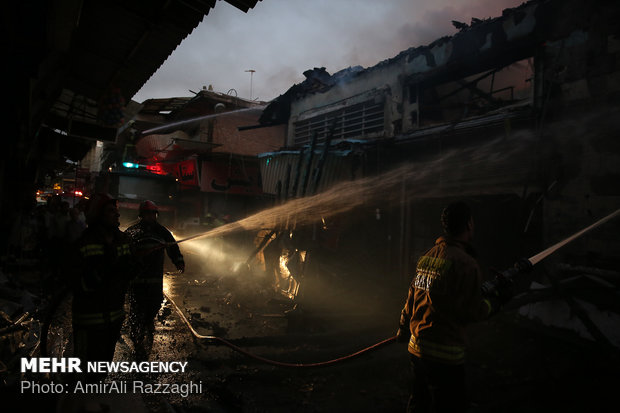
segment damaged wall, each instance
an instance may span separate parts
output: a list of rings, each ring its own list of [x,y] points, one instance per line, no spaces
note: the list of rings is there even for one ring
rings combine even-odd
[[[559,9],[551,31],[565,36],[555,41],[546,42],[543,52],[543,76],[546,92],[540,127],[540,140],[542,144],[552,143],[552,157],[559,163],[557,184],[544,203],[545,239],[555,242],[617,209],[620,205],[620,146],[617,141],[620,134],[620,38],[620,5],[599,7],[582,2],[575,2],[573,10]],[[563,254],[552,258],[557,261],[567,260],[583,265],[615,269],[620,268],[620,249],[617,242],[617,234],[620,229],[620,222],[615,219],[589,236],[576,241],[564,250]]]
[[[411,48],[366,70],[359,67],[345,69],[326,79],[323,68],[304,73],[308,79],[324,86],[311,90],[291,103],[287,145],[292,146],[308,143],[309,137],[304,140],[296,139],[295,129],[299,122],[327,113],[339,116],[346,107],[368,101],[383,104],[383,129],[369,134],[362,130],[355,136],[343,136],[347,138],[362,138],[391,137],[414,130],[420,126],[418,116],[421,110],[429,110],[423,107],[422,91],[430,85],[436,85],[452,80],[471,82],[467,77],[491,70],[496,70],[534,55],[543,23],[539,21],[544,13],[537,2],[530,2],[514,9],[507,9],[504,16],[493,19],[482,20],[451,37],[441,38],[427,46]],[[488,92],[477,90],[477,82],[462,89],[481,95],[490,94],[504,86],[499,80]],[[364,114],[355,119],[359,122],[366,122]],[[326,133],[324,127],[319,131],[319,135]],[[345,123],[345,129],[354,122]]]
[[[320,143],[329,131],[332,118],[336,117],[335,140],[346,138],[389,144],[381,157],[367,154],[363,158],[364,174],[385,171],[400,163],[421,164],[440,159],[453,151],[460,151],[467,155],[433,167],[438,173],[429,180],[444,191],[432,206],[436,208],[462,193],[483,212],[482,232],[487,239],[481,247],[483,255],[495,258],[488,264],[502,268],[520,254],[525,256],[562,239],[618,208],[619,149],[617,144],[620,85],[619,5],[590,3],[581,0],[559,1],[533,1],[504,11],[501,17],[473,21],[454,36],[441,38],[427,46],[409,49],[370,68],[349,68],[330,76],[321,68],[305,72],[307,79],[270,104],[264,114],[272,122],[288,112],[282,108],[289,105],[290,116],[279,119],[288,123],[287,146],[294,147],[307,146],[314,130]],[[426,231],[415,227],[424,203],[406,195],[403,202],[375,206],[390,213],[390,244],[402,255],[388,261],[407,272],[406,250],[416,254],[433,240],[435,227]],[[577,257],[580,263],[620,268],[620,249],[615,239],[620,223],[610,223],[554,256],[557,261]],[[354,117],[347,114],[347,108],[358,107],[366,102],[384,105],[380,115],[364,108]],[[367,133],[354,122],[376,121],[378,115],[384,121],[381,130]],[[513,222],[497,227],[504,219],[496,211],[511,210]],[[513,239],[509,245],[501,245],[493,234],[498,227],[504,239]],[[344,136],[355,127],[357,136]],[[489,153],[487,145],[495,145],[495,151]],[[306,129],[301,132],[295,130],[300,124]]]

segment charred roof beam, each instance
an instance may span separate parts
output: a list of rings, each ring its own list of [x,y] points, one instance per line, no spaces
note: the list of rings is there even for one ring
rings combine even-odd
[[[462,78],[456,81],[462,86],[449,93],[438,98],[437,101],[439,102],[460,92],[465,89],[475,90],[478,91],[473,93],[475,93],[484,95],[485,98],[490,101],[494,100],[490,95],[480,90],[476,86],[479,81],[484,79],[494,74],[503,68],[497,68],[486,73],[480,76],[469,82],[465,82]]]
[[[455,81],[463,87],[469,90],[474,94],[484,99],[488,102],[492,104],[498,102],[498,100],[492,97],[490,93],[485,92],[478,88],[476,84],[472,84],[471,82],[465,82],[464,80],[460,79],[459,80]]]

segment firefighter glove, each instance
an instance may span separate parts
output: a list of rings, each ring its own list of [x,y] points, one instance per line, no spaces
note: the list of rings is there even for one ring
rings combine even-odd
[[[484,282],[482,285],[482,293],[483,297],[489,306],[489,317],[500,311],[504,304],[510,300],[514,294],[514,291],[511,278],[503,275],[503,273],[498,273],[492,280]]]
[[[514,296],[514,290],[513,283],[511,279],[500,274],[497,274],[494,279],[483,283],[482,288],[482,292],[484,297],[491,301],[495,305],[502,306]]]

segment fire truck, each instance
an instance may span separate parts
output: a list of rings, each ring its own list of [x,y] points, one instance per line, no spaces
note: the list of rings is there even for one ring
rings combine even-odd
[[[98,176],[95,185],[96,191],[108,193],[118,199],[118,203],[120,215],[121,229],[125,229],[137,221],[139,204],[145,200],[151,200],[159,206],[159,222],[166,227],[172,228],[176,227],[177,215],[176,199],[177,193],[177,180],[174,176],[158,174],[147,171],[123,167],[125,168],[104,172]]]

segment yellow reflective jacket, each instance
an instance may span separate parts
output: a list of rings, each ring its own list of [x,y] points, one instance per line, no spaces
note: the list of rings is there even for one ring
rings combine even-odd
[[[465,354],[465,326],[469,323],[487,318],[490,312],[490,304],[482,298],[481,290],[482,276],[479,266],[473,256],[473,249],[468,244],[445,237],[441,237],[436,240],[435,245],[418,260],[415,274],[410,286],[407,300],[401,313],[399,336],[410,337],[408,348],[409,352],[421,358],[426,358],[449,364],[460,364],[464,362]]]

